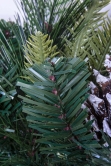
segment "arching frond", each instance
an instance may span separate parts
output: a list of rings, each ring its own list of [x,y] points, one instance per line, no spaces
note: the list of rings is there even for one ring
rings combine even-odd
[[[31,35],[31,36],[27,42],[27,45],[25,47],[25,52],[26,58],[29,64],[31,65],[36,62],[37,63],[42,63],[48,58],[52,58],[58,54],[60,52],[56,52],[56,46],[53,46],[53,40],[50,40],[48,36],[49,35],[45,35],[38,31],[35,36],[33,35]]]

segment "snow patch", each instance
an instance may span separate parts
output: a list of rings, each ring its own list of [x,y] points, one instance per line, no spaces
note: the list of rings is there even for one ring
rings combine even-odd
[[[109,81],[109,79],[108,78],[101,75],[98,71],[94,69],[93,71],[95,76],[96,76],[96,79],[97,83],[101,83],[99,84],[104,83],[105,83]]]
[[[102,145],[105,147],[109,147],[108,143],[107,142]]]
[[[85,104],[82,104],[81,107],[81,109],[86,109],[87,108]]]
[[[104,63],[104,66],[110,68],[111,68],[111,61],[108,59],[106,59]]]
[[[111,79],[111,71],[109,74],[109,78]]]
[[[89,84],[89,86],[91,89],[95,89],[96,87],[96,85],[91,81]]]
[[[97,70],[93,69],[93,72],[96,77],[99,73]]]
[[[89,88],[91,89],[91,93],[94,94],[94,89],[97,89],[96,85],[91,81],[89,84]]]
[[[103,123],[103,131],[111,137],[111,130],[109,125],[106,119],[107,118],[104,118]]]
[[[99,102],[100,104],[103,100],[94,95],[91,94],[88,98],[91,104],[95,106],[97,109]]]
[[[110,57],[109,53],[108,55],[107,53],[105,59],[109,59]]]
[[[92,126],[94,130],[95,131],[100,131],[97,123],[93,114],[92,116],[91,114],[90,119],[90,120],[94,120],[93,124],[92,122]]]
[[[111,106],[111,94],[107,93],[106,96],[107,100]]]
[[[91,94],[88,98],[88,99],[93,106],[96,112],[99,113],[103,114],[103,113],[100,108],[99,105],[100,103],[104,102],[104,101],[96,96]]]

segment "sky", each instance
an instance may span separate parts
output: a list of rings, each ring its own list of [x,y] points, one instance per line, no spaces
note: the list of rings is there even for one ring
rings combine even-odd
[[[14,20],[14,15],[17,15],[15,14],[19,11],[18,10],[14,2],[14,0],[4,0],[0,0],[0,19],[4,19],[8,21],[9,19]],[[109,6],[108,6],[104,9],[102,10],[104,11],[108,9],[109,10],[108,14],[111,19],[111,2]],[[18,0],[15,0],[16,1]]]
[[[14,20],[14,16],[17,10],[17,8],[13,0],[0,0],[0,19],[4,19],[7,20],[11,19]]]

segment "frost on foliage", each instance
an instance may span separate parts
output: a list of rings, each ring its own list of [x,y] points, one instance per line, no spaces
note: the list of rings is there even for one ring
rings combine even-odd
[[[83,110],[87,108],[84,102],[81,106],[81,107]]]
[[[97,115],[98,114],[104,116],[105,116],[106,109],[105,108],[104,100],[101,99],[96,96],[91,94],[88,98],[89,101],[94,108],[94,109]]]
[[[110,72],[111,72],[111,56],[107,54],[106,57],[104,64],[104,66],[105,66],[107,71]]]
[[[104,65],[106,67],[107,71],[111,72],[111,61],[108,59],[106,59]]]
[[[109,73],[109,77],[111,80],[111,56],[107,54],[106,57],[104,64],[104,65],[106,68],[106,69]]]
[[[106,96],[106,98],[110,106],[111,106],[111,94],[107,93]]]
[[[102,87],[102,85],[103,85],[107,82],[109,82],[109,78],[106,77],[100,74],[98,71],[94,69],[93,72],[96,78],[96,82]]]
[[[111,137],[111,131],[110,127],[106,118],[104,118],[103,123],[103,131]]]
[[[92,112],[92,108],[91,107],[88,103],[89,102],[85,102],[81,105],[81,109],[84,109],[82,110],[86,109],[86,111],[87,111],[89,115],[93,113],[90,112]]]
[[[109,146],[107,142],[106,142],[102,145],[105,147],[109,147]]]
[[[91,131],[91,132],[93,131],[95,133],[94,136],[95,139],[100,140],[102,137],[101,132],[99,131],[103,130],[107,135],[111,137],[111,56],[107,54],[105,59],[104,66],[106,69],[108,73],[106,73],[106,77],[104,74],[104,76],[98,71],[94,69],[93,71],[96,83],[90,82],[88,86],[89,86],[90,90],[90,94],[86,102],[82,104],[82,109],[87,108],[88,108],[88,117],[84,120],[86,120],[86,122],[90,120],[93,120]],[[103,146],[109,147],[108,146],[107,141]]]
[[[91,91],[91,93],[97,96],[99,96],[99,91],[96,85],[91,81],[89,84],[89,87]]]
[[[93,114],[92,116],[91,114],[90,119],[90,120],[94,120],[93,124],[92,122],[92,126],[94,130],[95,131],[100,131],[100,130],[98,126],[97,122]]]
[[[97,70],[93,70],[94,74],[96,78],[96,81],[102,89],[103,95],[104,98],[106,94],[110,92],[111,94],[111,79],[100,74]]]
[[[107,53],[105,59],[110,59],[110,55],[108,54]]]
[[[108,113],[109,121],[110,126],[111,124],[111,94],[107,93],[106,95],[107,105]]]
[[[85,102],[81,105],[81,109],[84,109],[82,110],[86,109],[87,112],[90,112],[90,110],[87,106],[87,103]]]

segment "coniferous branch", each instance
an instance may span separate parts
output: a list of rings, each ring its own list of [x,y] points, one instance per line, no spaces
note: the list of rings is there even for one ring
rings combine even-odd
[[[90,157],[90,148],[92,148],[92,153],[95,148],[100,148],[100,145],[95,141],[93,137],[93,132],[91,135],[89,132],[92,122],[92,121],[85,124],[83,123],[86,116],[87,118],[87,113],[85,110],[81,112],[81,105],[86,99],[88,97],[87,92],[86,83],[87,85],[86,79],[90,76],[84,62],[81,61],[77,58],[71,59],[59,58],[51,65],[53,63],[46,62],[45,64],[39,65],[35,64],[24,72],[30,79],[33,83],[26,81],[21,80],[17,82],[17,86],[20,86],[20,89],[27,95],[23,96],[19,95],[20,98],[23,99],[24,104],[23,108],[23,112],[27,114],[27,119],[29,122],[29,127],[33,128],[33,129],[37,130],[37,134],[33,134],[37,136],[36,142],[39,144],[39,148],[37,151],[42,155],[50,154],[47,158],[50,162],[55,163],[61,164],[60,163],[64,165],[65,163],[70,165],[79,163],[81,165],[80,159],[86,163],[91,162]],[[86,150],[89,157],[89,162],[86,158],[86,155],[84,150]],[[36,150],[35,153],[36,156]]]
[[[28,34],[34,34],[38,31],[40,31],[45,34],[49,34],[51,38],[54,42],[54,45],[57,45],[59,49],[63,49],[64,47],[65,42],[64,38],[68,39],[70,41],[74,39],[74,37],[70,31],[69,29],[70,29],[76,34],[74,35],[78,35],[81,30],[89,24],[93,27],[95,23],[96,24],[97,24],[103,20],[102,18],[105,14],[99,12],[103,7],[109,3],[109,0],[100,1],[96,1],[84,0],[82,3],[80,0],[72,1],[73,0],[67,1],[68,0],[64,1],[57,0],[51,1],[52,0],[47,1],[41,0],[33,0],[30,2],[27,0],[23,1],[21,0],[21,8],[23,11],[25,19],[25,23],[27,30]]]
[[[0,151],[1,149],[0,158],[0,164],[1,166],[13,164],[14,165],[21,164],[29,165],[34,164],[31,160],[31,159],[33,155],[31,151],[33,146],[32,144],[34,137],[32,137],[31,132],[35,132],[34,131],[28,130],[28,125],[25,116],[22,112],[22,103],[18,97],[19,88],[16,88],[15,86],[17,79],[22,72],[22,70],[24,67],[24,56],[19,44],[21,43],[17,42],[22,39],[20,39],[16,40],[16,38],[13,33],[12,26],[18,30],[18,26],[13,23],[6,23],[3,19],[0,23],[1,23],[1,27],[0,27],[2,30],[0,34],[1,35],[0,56],[0,139],[1,137],[0,146]],[[32,142],[31,143],[27,140],[32,140]]]
[[[1,20],[0,23],[0,38],[1,36],[0,41],[0,65],[3,69],[3,70],[5,73],[10,72],[8,71],[15,67],[15,69],[16,67],[15,72],[16,70],[18,75],[21,71],[23,67],[24,69],[24,60],[23,49],[21,49],[21,45],[23,45],[23,43],[20,45],[19,41],[22,40],[17,36],[15,36],[15,34],[13,30],[14,29],[16,29],[17,33],[19,34],[18,32],[19,26],[16,24],[12,22],[6,22],[3,20]]]
[[[68,41],[68,40],[66,41],[67,43],[65,50],[66,53],[65,56],[71,55],[73,57],[79,57],[86,61],[88,63],[90,71],[91,70],[96,69],[100,71],[101,72],[105,71],[103,70],[105,69],[103,64],[105,59],[105,55],[110,53],[111,41],[111,22],[108,18],[107,22],[105,19],[100,28],[99,26],[95,31],[95,28],[91,28],[89,25],[89,29],[87,29],[88,27],[82,29],[81,33],[77,36],[73,42]]]
[[[64,56],[80,57],[88,62],[89,68],[90,69],[97,69],[102,70],[104,69],[103,64],[105,57],[106,53],[109,53],[110,49],[111,42],[110,41],[111,32],[110,31],[111,28],[110,27],[111,21],[106,17],[107,15],[103,18],[102,18],[104,14],[103,13],[99,14],[96,14],[99,12],[101,4],[103,5],[107,1],[93,1],[95,2],[92,1],[93,4],[91,9],[89,10],[85,13],[86,17],[85,16],[82,22],[81,22],[81,18],[80,18],[73,28],[69,28],[70,33],[72,34],[72,39],[74,40],[67,40],[67,36],[65,39],[66,43],[66,46],[64,50],[65,53]],[[79,27],[79,22],[81,23],[80,26]],[[108,45],[107,43],[108,41]]]
[[[1,44],[1,59],[0,63],[1,67],[0,74],[1,74],[0,101],[1,115],[2,117],[0,133],[2,149],[2,156],[0,162],[4,165],[13,164],[14,166],[18,165],[17,157],[18,159],[22,156],[22,160],[19,160],[19,164],[24,165],[36,165],[41,166],[52,165],[73,165],[74,163],[77,165],[92,165],[92,163],[96,165],[107,163],[108,166],[110,156],[110,147],[106,150],[103,146],[102,149],[99,145],[100,151],[98,148],[98,144],[90,130],[93,122],[85,123],[84,119],[87,115],[86,110],[82,111],[80,107],[83,101],[87,99],[88,96],[82,97],[81,96],[87,93],[85,78],[79,73],[83,72],[88,74],[88,70],[85,68],[85,64],[76,59],[70,64],[71,59],[60,58],[61,62],[57,62],[59,66],[51,66],[51,64],[47,62],[41,65],[35,64],[30,68],[23,71],[23,81],[20,78],[15,91],[15,83],[17,78],[21,73],[21,72],[24,67],[24,58],[22,45],[26,45],[26,40],[31,33],[35,33],[38,28],[33,26],[36,24],[43,33],[48,33],[57,45],[59,49],[64,48],[64,44],[65,42],[64,37],[70,41],[81,34],[83,26],[85,28],[90,22],[93,26],[94,30],[89,27],[93,34],[98,26],[97,23],[104,14],[97,14],[101,6],[106,5],[109,1],[85,1],[81,3],[81,1],[71,2],[66,10],[62,13],[68,1],[61,2],[56,0],[53,3],[50,1],[44,4],[43,0],[38,3],[40,11],[38,17],[34,12],[35,6],[29,3],[24,5],[32,6],[33,13],[28,13],[31,19],[27,20],[25,30],[19,25],[15,26],[11,26],[13,32],[16,39],[14,43],[12,41],[13,38],[7,38],[2,35],[3,38]],[[31,127],[36,129],[27,134],[27,122],[25,119],[25,114],[21,113],[21,105],[24,100],[27,104],[23,106],[23,111],[28,114],[27,119],[29,122]],[[94,46],[96,38],[91,46],[91,55],[93,51],[97,52]],[[60,109],[57,102],[61,99],[67,103],[60,103]],[[48,6],[49,15],[46,11],[47,20],[45,20],[45,10]],[[109,42],[109,33],[105,31],[105,36]],[[110,43],[106,48],[103,54],[105,55],[109,47]],[[56,95],[57,92],[55,86],[60,88],[58,94]],[[90,11],[90,15],[87,15],[86,11]],[[81,35],[76,42],[78,43],[82,35]],[[69,83],[71,83],[72,87],[68,88]],[[24,135],[27,135],[27,139],[24,140]],[[73,83],[69,81],[74,77]],[[98,154],[101,160],[97,159],[97,154]],[[18,99],[18,92],[19,94],[21,99]],[[33,20],[33,15],[37,19]],[[74,31],[74,35],[72,35],[71,31]],[[103,157],[105,156],[109,157],[107,159]],[[32,4],[36,4],[34,0]],[[19,19],[17,23],[21,23]],[[19,55],[17,53],[20,48]],[[78,81],[73,85],[72,85],[75,81]],[[103,140],[107,140],[106,136]],[[104,58],[102,58],[101,63],[102,63]],[[39,25],[37,22],[39,18]],[[87,55],[83,54],[86,58]],[[62,96],[59,95],[63,92]],[[62,127],[65,125],[64,130]],[[74,146],[70,147],[73,143]],[[24,4],[27,1],[23,1]],[[53,15],[59,15],[56,17]],[[74,67],[75,71],[72,71]],[[65,112],[67,114],[61,114]],[[72,137],[70,140],[70,134]],[[107,155],[104,153],[107,151]],[[10,159],[11,163],[8,163]],[[87,37],[91,34],[90,32]],[[70,109],[70,104],[72,105]],[[76,123],[75,127],[74,121]],[[21,90],[19,87],[20,84]],[[30,143],[27,141],[30,140]],[[104,38],[102,38],[103,42]],[[14,133],[10,132],[14,131]]]

